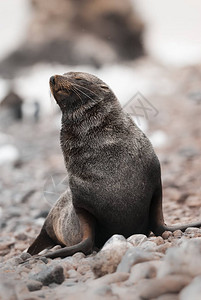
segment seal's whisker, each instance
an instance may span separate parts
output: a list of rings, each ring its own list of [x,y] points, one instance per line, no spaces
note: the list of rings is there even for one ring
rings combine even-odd
[[[95,100],[81,90],[77,87],[75,87],[73,88],[80,92],[84,95],[86,96],[93,101]]]
[[[82,103],[82,99],[78,91],[73,87],[71,87],[72,91],[76,94],[81,101]]]
[[[91,92],[92,93],[96,96],[98,95],[90,89],[75,83],[72,84],[75,85],[76,85]]]

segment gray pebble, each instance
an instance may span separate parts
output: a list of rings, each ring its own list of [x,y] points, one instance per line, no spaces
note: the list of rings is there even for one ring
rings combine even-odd
[[[34,280],[40,281],[42,284],[47,286],[52,283],[55,283],[60,284],[65,280],[64,276],[63,269],[61,266],[57,265],[55,266],[48,266],[43,267],[41,271],[39,273],[35,274],[30,274],[30,278]]]
[[[20,258],[24,261],[28,260],[27,259],[31,258],[31,255],[29,253],[25,252],[23,252],[20,256]]]
[[[48,258],[47,258],[43,256],[39,257],[39,258],[43,263],[47,264],[48,262]]]
[[[16,266],[22,263],[23,263],[24,260],[20,257],[15,257],[13,260],[13,265]]]
[[[109,294],[111,295],[112,294],[112,290],[110,286],[108,285],[104,285],[100,287],[98,287],[98,288],[94,290],[94,294],[96,294],[104,297],[105,296]]]
[[[27,283],[27,287],[29,291],[33,291],[40,290],[42,287],[42,283],[38,281],[34,280],[29,280]]]

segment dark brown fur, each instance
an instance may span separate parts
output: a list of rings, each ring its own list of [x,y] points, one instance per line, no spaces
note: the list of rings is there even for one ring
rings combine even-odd
[[[62,76],[56,75],[50,78],[50,85],[53,95],[61,109],[62,113],[61,145],[67,170],[69,175],[69,183],[71,192],[62,195],[50,212],[45,222],[40,234],[27,251],[32,254],[36,254],[45,248],[59,243],[65,248],[46,254],[47,257],[68,256],[80,250],[86,254],[90,253],[94,246],[99,248],[114,234],[123,234],[126,238],[133,234],[138,233],[149,235],[152,230],[156,235],[160,235],[166,230],[173,231],[177,229],[185,230],[188,226],[201,226],[201,222],[187,225],[167,227],[164,223],[162,208],[162,194],[160,165],[157,157],[149,141],[142,131],[138,128],[128,115],[124,113],[115,95],[107,85],[95,76],[86,73],[76,72],[69,72]]]

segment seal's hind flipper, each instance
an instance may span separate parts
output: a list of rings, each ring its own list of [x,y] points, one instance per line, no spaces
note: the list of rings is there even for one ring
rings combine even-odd
[[[149,223],[150,230],[156,235],[161,235],[165,231],[169,231],[173,232],[177,230],[185,231],[188,227],[201,227],[201,221],[197,221],[199,222],[177,225],[172,225],[170,226],[165,224],[164,221],[163,213],[162,208],[162,192],[161,183],[158,188],[155,192],[152,199],[150,208]]]
[[[43,255],[44,256],[49,258],[64,257],[70,256],[76,253],[77,252],[81,252],[85,254],[86,255],[91,254],[94,246],[94,241],[95,223],[94,219],[91,214],[90,214],[84,210],[78,210],[80,211],[76,211],[77,217],[78,216],[82,233],[82,240],[78,243],[74,245],[65,247],[61,249],[51,252],[49,252]]]
[[[48,252],[48,253],[42,255],[48,258],[54,258],[59,257],[63,258],[69,256],[70,256],[78,252],[81,252],[85,254],[86,255],[91,254],[92,250],[92,240],[89,238],[88,238],[75,245],[69,247],[65,247],[52,252]]]
[[[52,247],[56,245],[56,244],[49,236],[46,231],[44,227],[41,230],[40,234],[37,237],[28,249],[27,252],[32,255],[38,254],[40,252],[45,249],[49,247]]]

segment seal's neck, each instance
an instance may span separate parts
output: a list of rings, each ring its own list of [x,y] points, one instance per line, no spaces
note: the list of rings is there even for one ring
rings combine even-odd
[[[90,148],[92,149],[101,145],[107,137],[107,135],[111,135],[114,127],[122,127],[123,112],[119,103],[115,98],[113,102],[111,100],[102,102],[104,101],[99,102],[94,105],[89,106],[82,108],[82,111],[76,111],[70,115],[68,112],[62,114],[62,124],[60,136],[61,147],[63,152],[66,165],[71,155],[80,151],[80,149],[86,148]]]
[[[114,114],[118,114],[121,109],[120,105],[118,101],[115,96],[109,99],[105,98],[95,102],[90,101],[77,107],[73,110],[67,110],[62,112],[62,127],[61,131],[66,133],[74,134],[75,138],[84,138],[88,133],[88,131],[92,131],[93,127],[96,130],[100,126],[101,126],[104,121],[109,115],[112,120],[111,115]]]

